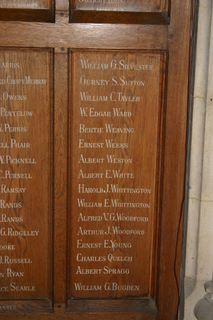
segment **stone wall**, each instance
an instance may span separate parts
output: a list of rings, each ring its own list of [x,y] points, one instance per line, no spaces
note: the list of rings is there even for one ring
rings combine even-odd
[[[213,320],[213,284],[212,280],[213,270],[213,0],[200,0],[199,9],[198,31],[196,61],[195,82],[193,112],[191,149],[190,158],[189,200],[187,234],[185,277],[184,282],[185,288],[184,320]]]

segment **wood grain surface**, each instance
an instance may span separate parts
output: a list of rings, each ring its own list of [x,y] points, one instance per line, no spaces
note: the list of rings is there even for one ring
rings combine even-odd
[[[54,20],[54,8],[55,4],[54,0],[0,0],[0,20],[7,21],[43,21],[45,22]]]
[[[147,0],[142,1],[138,0],[133,0],[129,1],[125,0],[101,0],[103,1],[97,0],[74,0],[73,4],[75,8],[80,10],[109,11],[118,11],[125,12],[123,11],[134,12],[151,12],[164,11],[168,10],[168,1],[166,0],[151,0],[153,1]]]
[[[164,55],[159,53],[121,52],[106,52],[76,52],[72,53],[71,67],[72,73],[69,111],[70,115],[70,133],[71,149],[69,163],[72,163],[70,175],[70,190],[67,197],[72,200],[68,220],[72,221],[69,227],[72,236],[69,255],[71,255],[70,270],[72,270],[70,288],[70,296],[76,298],[108,297],[112,298],[123,297],[147,297],[153,295],[153,284],[155,275],[152,274],[155,254],[153,253],[156,235],[157,209],[159,205],[156,200],[160,173],[159,168],[159,150],[161,150],[160,129],[161,122],[164,64]]]
[[[0,193],[0,219],[10,215],[16,217],[13,222],[1,221],[0,258],[1,295],[0,308],[0,319],[71,320],[178,320],[181,243],[181,228],[182,206],[184,199],[184,181],[185,167],[190,47],[193,18],[192,14],[195,1],[185,0],[127,2],[141,7],[142,12],[115,11],[88,10],[76,10],[76,21],[69,0],[55,2],[37,1],[42,8],[16,8],[0,7],[0,22],[0,108],[33,112],[33,117],[14,116],[7,121],[4,113],[0,116],[1,174],[10,169],[13,173],[28,172],[33,179],[8,179],[9,187],[26,188],[26,192],[10,194]],[[144,235],[140,237],[109,233],[106,238],[105,246],[112,240],[122,243],[130,243],[131,248],[119,248],[113,253],[111,248],[88,249],[76,248],[83,243],[104,243],[103,235],[82,235],[82,242],[77,242],[80,238],[79,228],[99,230],[113,230],[114,221],[79,221],[84,217],[104,215],[101,208],[78,207],[78,199],[83,198],[91,202],[103,203],[105,198],[112,200],[112,193],[83,193],[86,187],[111,188],[111,184],[127,188],[131,188],[144,187],[152,193],[140,194],[117,193],[119,202],[150,204],[145,209],[117,210],[127,216],[147,217],[149,222],[120,222],[119,228],[144,230]],[[89,164],[78,163],[80,156],[107,159],[108,148],[98,149],[82,148],[84,142],[101,143],[103,139],[111,139],[129,147],[120,149],[114,148],[112,156],[133,159],[132,163],[116,164],[109,168],[105,163]],[[128,270],[129,274],[92,274],[88,277],[77,273],[79,264],[84,269],[102,269],[106,265],[96,261],[92,263],[75,261],[79,250],[86,256],[106,256],[111,249],[114,257],[132,256],[135,264],[124,261],[107,261],[107,268]],[[100,65],[102,60],[106,65],[113,59],[122,59],[135,64],[146,65],[153,64],[153,72],[142,72],[117,69],[82,69],[80,62],[83,57]],[[75,283],[81,282],[85,287],[93,283],[117,282],[120,286],[128,282],[133,284],[138,283],[140,287],[138,291],[131,292],[95,290],[83,291],[76,290]],[[127,112],[134,112],[130,118],[80,118],[81,107],[94,108],[99,111],[111,112],[115,105]],[[105,170],[119,170],[123,174],[132,172],[134,178],[127,180],[114,177],[110,183],[104,176],[97,181],[84,181],[82,174],[107,172]],[[93,85],[86,80],[99,79],[112,82],[112,78],[144,81],[144,86],[134,83],[120,87]],[[12,274],[11,282],[29,284],[31,291],[14,291],[5,275],[7,268],[19,272],[17,278]],[[46,85],[25,85],[21,79],[28,74],[33,79],[47,79]],[[28,263],[22,265],[4,264],[5,256],[16,258],[29,258]],[[5,158],[8,154],[12,159],[27,158],[36,159],[36,164],[16,164]],[[39,231],[37,236],[9,236],[7,228],[20,232]],[[112,90],[115,99],[125,99],[121,101],[103,101],[88,97],[110,96]],[[133,133],[109,132],[112,127],[133,129]],[[82,132],[86,128],[106,128],[100,133]],[[20,132],[8,132],[7,122],[12,127],[27,128]],[[7,77],[13,77],[16,84],[7,86]],[[14,140],[25,143],[25,147],[18,147]],[[1,185],[7,184],[5,177]],[[54,4],[57,12],[54,17]],[[3,247],[10,244],[16,247]],[[20,68],[13,62],[20,63]]]
[[[52,240],[52,184],[53,180],[52,173],[52,129],[51,70],[51,55],[50,50],[32,50],[0,49],[0,113],[1,117],[0,128],[1,141],[0,148],[1,173],[0,190],[1,194],[0,209],[1,254],[0,259],[1,289],[0,295],[2,300],[26,299],[30,300],[39,299],[49,299],[51,291],[52,259]]]
[[[170,8],[168,0],[157,0],[153,1],[147,0],[143,1],[137,0],[127,1],[129,0],[70,0],[70,16],[71,22],[86,22],[90,23],[94,22],[105,23],[124,23],[155,24],[168,24],[169,22]]]
[[[1,0],[0,3],[0,8],[16,8],[29,9],[27,8],[34,9],[45,9],[49,8],[50,4],[51,4],[51,0]]]

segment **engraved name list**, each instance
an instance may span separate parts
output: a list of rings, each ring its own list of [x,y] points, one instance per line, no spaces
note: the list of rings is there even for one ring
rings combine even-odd
[[[2,300],[26,300],[44,297],[48,297],[49,277],[48,273],[49,263],[49,231],[48,226],[50,219],[49,213],[50,207],[49,203],[50,193],[49,179],[50,171],[50,75],[49,67],[50,63],[50,51],[45,51],[21,49],[17,50],[2,50],[0,52],[0,239],[0,296]]]
[[[156,203],[157,199],[157,177],[159,165],[158,150],[160,141],[161,101],[161,71],[164,57],[161,53],[113,52],[97,52],[71,53],[71,60],[73,85],[71,90],[70,119],[71,146],[70,159],[71,166],[70,171],[70,225],[72,230],[70,240],[70,278],[69,295],[75,298],[95,297],[112,298],[129,296],[134,297],[146,296],[150,293],[151,287],[149,281],[154,262],[153,251],[154,239],[157,217]]]

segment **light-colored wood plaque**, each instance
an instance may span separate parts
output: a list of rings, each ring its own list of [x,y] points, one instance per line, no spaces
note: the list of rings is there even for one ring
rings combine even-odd
[[[30,9],[48,9],[50,5],[51,1],[49,0],[0,0],[0,8],[13,8]]]
[[[70,114],[70,137],[71,143],[70,162],[71,166],[70,179],[70,203],[69,214],[71,242],[70,281],[70,297],[79,298],[85,298],[148,297],[152,295],[156,272],[155,263],[156,230],[158,218],[158,184],[160,172],[160,160],[162,97],[164,83],[163,74],[165,67],[165,55],[161,53],[121,52],[78,52],[71,54],[72,86],[70,93],[71,102],[69,110]]]
[[[54,17],[53,18],[55,2],[54,0],[0,0],[0,20],[13,21],[42,21],[46,22],[53,21]]]
[[[168,1],[166,0],[152,0],[154,1],[146,0],[75,0],[74,5],[76,9],[83,10],[106,11],[137,12],[155,12],[166,11],[168,8]]]
[[[154,1],[146,0],[81,0],[70,0],[71,17],[71,21],[76,22],[104,22],[123,23],[127,19],[131,23],[162,23],[167,24],[169,20],[169,12],[170,0],[152,0]]]
[[[0,249],[0,300],[28,300],[30,309],[30,300],[41,300],[50,299],[51,285],[51,257],[52,211],[51,202],[52,178],[51,159],[52,155],[51,136],[52,109],[51,104],[51,50],[15,49],[1,49],[0,54],[0,160],[1,165],[0,176],[0,232],[1,236]]]

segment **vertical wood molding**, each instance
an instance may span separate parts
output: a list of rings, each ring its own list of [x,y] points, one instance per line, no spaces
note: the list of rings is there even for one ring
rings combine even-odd
[[[67,121],[66,123],[67,115],[67,101],[68,97],[67,93],[68,79],[68,65],[67,50],[61,49],[57,49],[55,52],[55,64],[54,62],[55,79],[54,83],[55,89],[55,117],[54,121],[55,149],[55,168],[58,168],[55,171],[55,208],[54,225],[55,229],[54,236],[54,258],[55,262],[54,266],[55,276],[54,282],[55,304],[56,308],[61,309],[61,304],[63,304],[65,300],[66,290],[65,286],[66,280],[66,223],[67,223],[66,219],[67,209],[66,205],[67,197],[67,189],[66,185],[67,177]]]
[[[68,13],[69,4],[69,0],[55,0],[55,4],[56,12],[59,11],[67,11]]]

